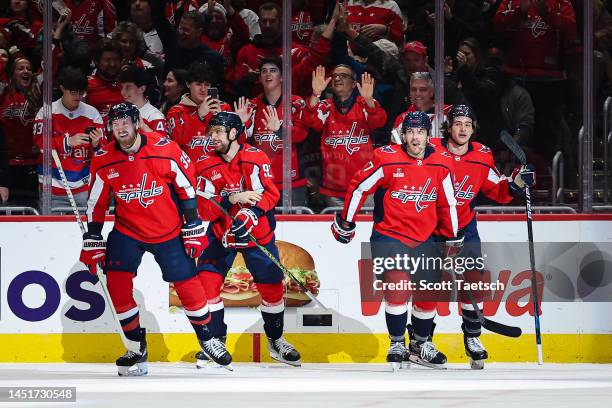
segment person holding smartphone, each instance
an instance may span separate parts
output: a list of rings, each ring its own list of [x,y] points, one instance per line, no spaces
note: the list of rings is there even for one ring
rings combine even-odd
[[[52,149],[56,150],[67,178],[68,183],[74,196],[77,206],[86,206],[88,185],[90,173],[90,163],[95,150],[99,149],[104,143],[104,127],[102,118],[97,109],[81,100],[86,92],[88,83],[85,74],[78,69],[71,67],[66,67],[58,73],[57,81],[63,96],[52,103]],[[70,203],[56,169],[56,165],[53,161],[51,207],[69,207]],[[39,176],[39,182],[42,183],[43,173],[42,149],[43,141],[43,111],[41,107],[35,119],[33,129],[34,143],[40,150],[37,169]]]

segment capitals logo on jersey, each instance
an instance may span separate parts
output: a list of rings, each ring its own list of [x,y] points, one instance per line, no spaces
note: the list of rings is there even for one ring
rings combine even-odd
[[[474,198],[475,194],[473,191],[473,187],[471,184],[467,184],[469,177],[468,175],[465,175],[463,179],[460,183],[455,183],[456,189],[456,197],[460,199],[471,200]],[[465,202],[458,201],[457,205],[463,205]]]
[[[358,123],[353,122],[352,126],[349,132],[347,133],[340,131],[336,132],[332,131],[332,136],[325,137],[324,144],[331,146],[335,149],[339,146],[344,146],[349,154],[350,155],[360,150],[362,144],[367,144],[369,140],[368,136],[364,135],[365,131],[361,128],[359,135],[355,136],[354,133]]]
[[[127,203],[133,200],[137,200],[144,209],[155,202],[153,197],[161,195],[163,192],[163,186],[157,186],[155,179],[151,184],[150,188],[146,188],[147,177],[147,173],[144,172],[141,183],[126,185],[122,185],[122,187],[117,194],[119,198]]]
[[[191,149],[194,149],[198,147],[202,147],[205,152],[213,150],[211,146],[212,142],[211,138],[206,135],[202,135],[201,132],[197,132],[197,135],[193,136],[189,142],[188,145]]]
[[[414,202],[417,212],[420,212],[428,207],[428,204],[422,204],[428,202],[435,202],[437,199],[437,189],[435,186],[428,194],[426,192],[431,183],[431,179],[429,177],[423,187],[418,187],[418,189],[414,186],[406,186],[402,189],[396,190],[391,192],[391,197],[400,201],[404,204],[408,202]]]
[[[267,143],[274,152],[282,149],[283,145],[282,138],[275,133],[265,133],[263,134],[257,134],[253,137],[257,143],[261,145]]]

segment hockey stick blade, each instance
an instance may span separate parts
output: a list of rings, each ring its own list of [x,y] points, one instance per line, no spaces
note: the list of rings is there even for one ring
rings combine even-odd
[[[527,163],[526,156],[524,151],[518,144],[507,130],[502,130],[500,134],[501,141],[505,144],[508,148],[517,158],[521,164],[521,165],[525,165]]]
[[[320,307],[326,311],[328,310],[326,306],[322,303],[311,293],[309,289],[305,286],[271,253],[251,234],[249,232],[248,236],[251,241],[277,266],[280,268],[283,273],[294,281],[306,295],[310,300],[314,302]],[[219,208],[220,211],[222,212],[234,222],[236,221],[236,218],[231,215],[225,208],[212,197],[208,198],[209,197],[203,196]]]
[[[482,324],[484,328],[490,331],[507,337],[511,337],[516,338],[522,336],[522,331],[520,327],[511,326],[505,325],[501,323],[493,321],[487,318],[484,318]]]

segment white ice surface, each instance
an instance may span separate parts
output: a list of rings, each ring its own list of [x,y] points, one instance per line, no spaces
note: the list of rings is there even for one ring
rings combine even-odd
[[[448,370],[432,370],[414,366],[393,374],[385,364],[306,364],[300,368],[271,364],[234,364],[235,372],[217,368],[197,370],[189,363],[149,363],[149,375],[137,378],[119,378],[113,364],[0,364],[0,387],[29,386],[63,387],[72,386],[77,388],[77,406],[98,407],[202,407],[301,407],[318,408],[358,406],[363,407],[377,407],[386,406],[419,408],[432,407],[526,407],[531,408],[556,407],[612,407],[612,365],[563,364],[488,364],[483,371],[470,370],[466,365],[450,365]],[[75,406],[75,403],[0,403],[0,407],[9,406]]]

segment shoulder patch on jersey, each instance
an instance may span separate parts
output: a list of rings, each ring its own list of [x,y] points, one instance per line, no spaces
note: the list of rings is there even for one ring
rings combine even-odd
[[[439,150],[440,155],[447,157],[452,158],[452,155],[447,151],[443,150]]]
[[[254,153],[261,152],[261,150],[255,147],[250,146],[245,149],[245,152],[250,152]]]
[[[195,161],[199,162],[204,161],[210,158],[210,156],[206,155],[202,155]]]
[[[163,137],[162,137],[155,144],[155,146],[164,146],[170,144],[171,140],[169,138]]]
[[[383,153],[394,153],[398,152],[391,146],[389,145],[385,145],[381,147],[380,148],[379,150]]]
[[[482,145],[481,146],[479,150],[479,152],[488,153],[492,152],[491,151],[491,150],[488,146]]]
[[[295,109],[302,109],[306,107],[306,103],[305,103],[304,99],[300,98],[299,99],[295,99],[292,104]]]
[[[99,157],[103,156],[109,152],[103,149],[100,149],[96,151],[94,155],[95,157]]]

